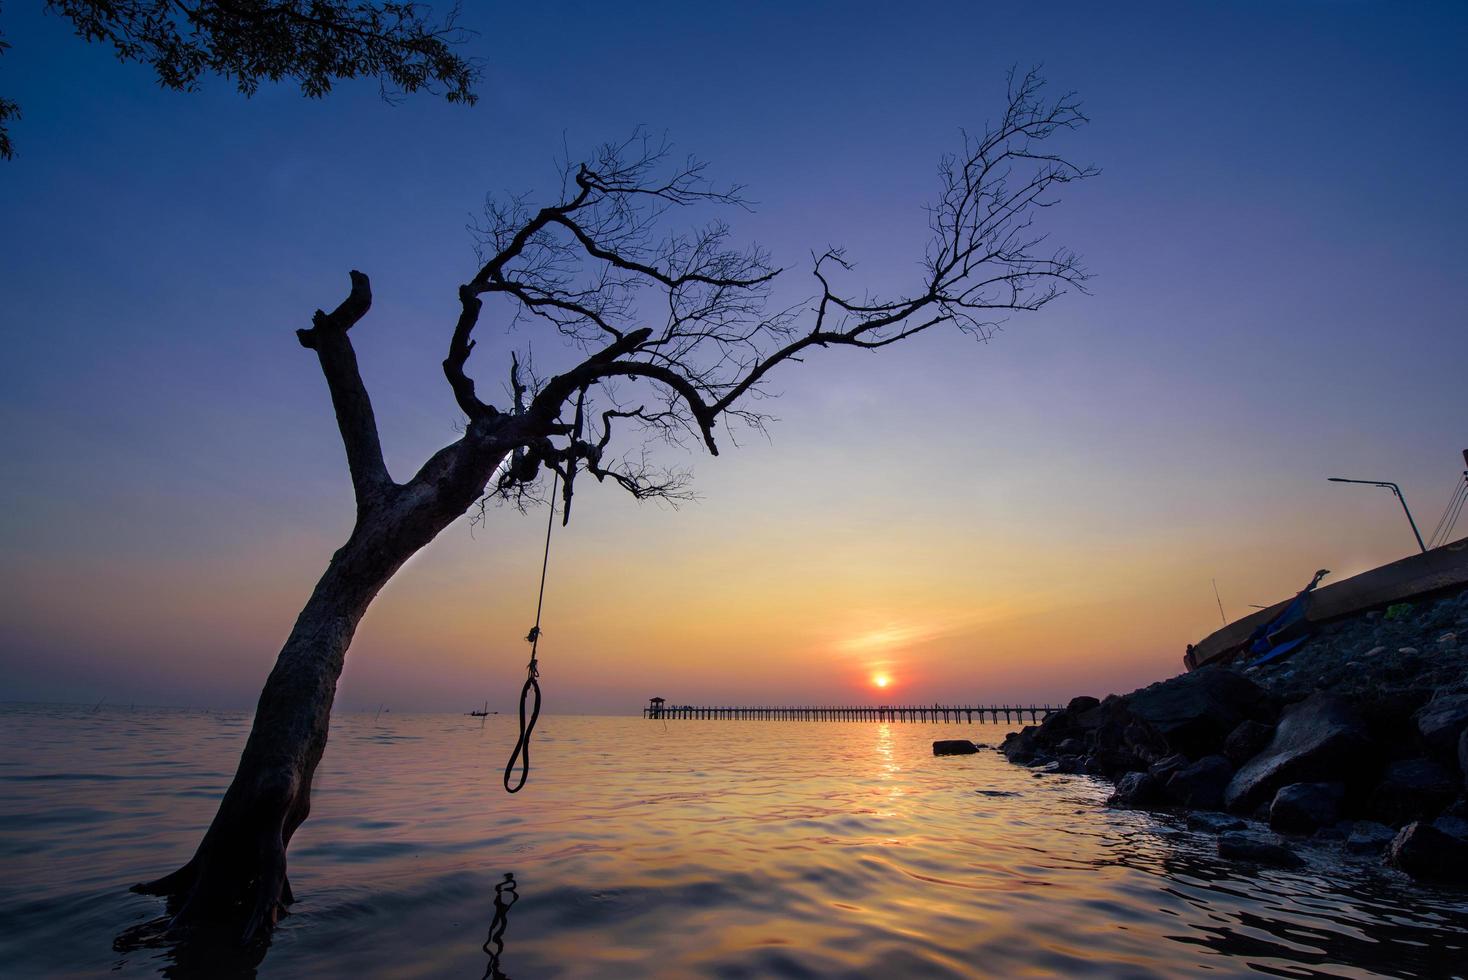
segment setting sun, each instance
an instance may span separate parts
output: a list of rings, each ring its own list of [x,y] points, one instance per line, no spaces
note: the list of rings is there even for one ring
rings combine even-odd
[[[890,677],[884,674],[875,674],[872,678],[872,683],[879,688],[884,688],[888,686],[891,681]]]

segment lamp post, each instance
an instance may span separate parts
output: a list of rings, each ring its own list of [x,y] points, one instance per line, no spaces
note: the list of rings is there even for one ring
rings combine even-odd
[[[1422,540],[1399,486],[1395,483],[1387,481],[1374,481],[1331,477],[1327,479],[1332,482],[1355,483],[1387,488],[1393,492],[1401,504],[1421,550],[1424,554],[1427,550]]]

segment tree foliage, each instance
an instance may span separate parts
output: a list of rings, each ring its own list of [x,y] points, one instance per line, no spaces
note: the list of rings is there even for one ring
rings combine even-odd
[[[456,26],[457,7],[436,22],[427,6],[406,2],[355,2],[351,0],[47,0],[46,9],[70,20],[81,39],[108,44],[120,60],[149,64],[163,88],[194,92],[207,73],[228,78],[246,97],[255,93],[262,82],[294,81],[307,97],[324,97],[338,80],[376,77],[387,100],[418,91],[441,93],[448,101],[474,104],[478,67],[453,50],[468,34]],[[12,156],[12,145],[4,122],[20,117],[16,103],[0,98],[0,158]]]

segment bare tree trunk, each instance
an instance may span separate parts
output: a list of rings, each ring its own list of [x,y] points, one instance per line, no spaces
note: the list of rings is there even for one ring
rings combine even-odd
[[[463,439],[438,453],[409,484],[385,489],[379,503],[362,513],[349,540],[334,556],[298,617],[263,688],[240,764],[216,815],[191,861],[168,876],[134,886],[134,891],[168,897],[174,935],[204,927],[238,928],[245,942],[267,932],[294,899],[287,878],[286,850],[294,833],[309,815],[312,778],[326,746],[331,708],[348,647],[371,601],[402,564],[472,505],[507,452],[502,443],[486,437],[485,426],[473,425]]]

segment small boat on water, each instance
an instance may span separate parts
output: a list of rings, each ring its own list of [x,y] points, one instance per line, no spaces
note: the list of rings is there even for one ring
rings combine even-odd
[[[490,712],[487,707],[487,701],[485,701],[483,710],[471,710],[467,715],[473,717],[485,717],[492,714],[498,714],[498,711]]]
[[[1416,601],[1468,586],[1468,538],[1463,538],[1313,590],[1305,619],[1314,625],[1403,602]],[[1232,623],[1188,647],[1183,663],[1189,671],[1208,664],[1226,663],[1243,654],[1258,630],[1274,622],[1297,597],[1292,597]]]

